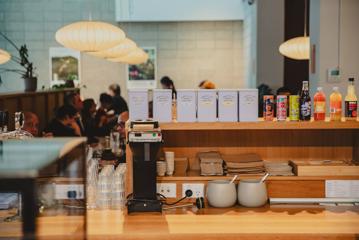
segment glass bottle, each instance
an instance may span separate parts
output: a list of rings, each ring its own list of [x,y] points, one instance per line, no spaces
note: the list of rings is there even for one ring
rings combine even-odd
[[[349,78],[349,82],[347,90],[347,94],[345,98],[345,116],[347,120],[356,120],[357,116],[357,108],[358,106],[357,101],[357,97],[355,91],[354,78]]]
[[[338,87],[333,87],[333,91],[331,95],[330,96],[330,120],[333,121],[341,121],[342,113],[342,96],[339,91]]]
[[[309,92],[309,85],[308,81],[303,81],[302,92],[301,90],[300,99],[300,120],[303,121],[310,121],[311,117],[311,100]]]
[[[177,119],[177,106],[176,97],[175,93],[172,93],[172,109],[171,107],[172,111],[172,121],[176,121]]]
[[[316,94],[315,94],[313,99],[314,105],[314,120],[317,121],[323,121],[325,120],[326,110],[326,97],[324,92],[323,91],[322,87],[318,87],[317,90]]]

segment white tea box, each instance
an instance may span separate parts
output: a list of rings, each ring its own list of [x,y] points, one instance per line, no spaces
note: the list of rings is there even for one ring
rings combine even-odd
[[[154,89],[153,92],[153,119],[160,122],[171,122],[172,120],[172,90],[170,89]]]
[[[238,120],[238,90],[232,89],[220,89],[222,90],[218,90],[218,118],[220,122],[237,122]]]
[[[197,91],[197,121],[200,122],[213,122],[217,121],[217,90],[211,89],[202,89]]]
[[[148,95],[148,90],[146,89],[130,89],[128,90],[129,110],[129,119],[132,120],[144,120],[148,119],[149,113],[148,104],[149,106]]]
[[[242,122],[247,122],[258,121],[258,89],[240,89],[239,92],[239,121]]]
[[[194,90],[188,90],[180,89],[182,90],[177,90],[177,121],[180,122],[196,122],[197,118],[196,117],[196,91]]]

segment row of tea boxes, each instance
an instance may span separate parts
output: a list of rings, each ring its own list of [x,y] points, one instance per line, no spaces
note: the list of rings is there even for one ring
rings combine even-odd
[[[172,122],[172,104],[176,104],[177,118],[177,122],[214,122],[218,121],[223,122],[252,121],[257,121],[258,117],[258,89],[217,89],[213,90],[205,89],[196,90],[192,89],[185,89],[177,90],[177,97],[176,101],[172,101],[172,90],[168,89],[156,89],[152,91],[153,113],[153,119],[162,122]],[[147,119],[149,115],[149,90],[133,89],[128,92],[130,120],[134,120]]]

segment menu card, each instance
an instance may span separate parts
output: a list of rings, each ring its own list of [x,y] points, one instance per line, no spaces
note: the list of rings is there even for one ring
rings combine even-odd
[[[250,122],[257,121],[258,119],[258,89],[240,89],[239,92],[239,121]]]
[[[197,98],[198,108],[198,122],[215,122],[217,119],[217,91],[215,90],[204,89],[202,90],[198,90]]]
[[[359,180],[326,180],[325,183],[325,195],[326,197],[347,198],[359,198]]]
[[[236,90],[219,90],[218,93],[218,118],[220,122],[237,122],[238,120],[238,91]]]
[[[156,120],[160,122],[171,122],[172,118],[172,90],[170,89],[156,89],[154,90],[153,91],[153,119]]]
[[[194,90],[177,90],[177,121],[180,122],[196,122],[196,91]]]
[[[129,116],[130,120],[144,120],[148,119],[149,114],[148,113],[148,90],[144,89],[131,89],[128,91],[129,105]]]

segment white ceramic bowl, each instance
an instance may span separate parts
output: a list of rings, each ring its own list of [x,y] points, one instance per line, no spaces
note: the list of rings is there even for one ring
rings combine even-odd
[[[240,205],[247,207],[258,207],[262,206],[266,204],[268,199],[267,192],[266,184],[265,182],[261,182],[258,180],[240,180],[240,181],[238,185],[238,200]]]
[[[237,194],[235,184],[225,180],[216,180],[208,182],[207,189],[207,199],[209,204],[213,207],[224,208],[233,206],[236,203],[237,199]]]

